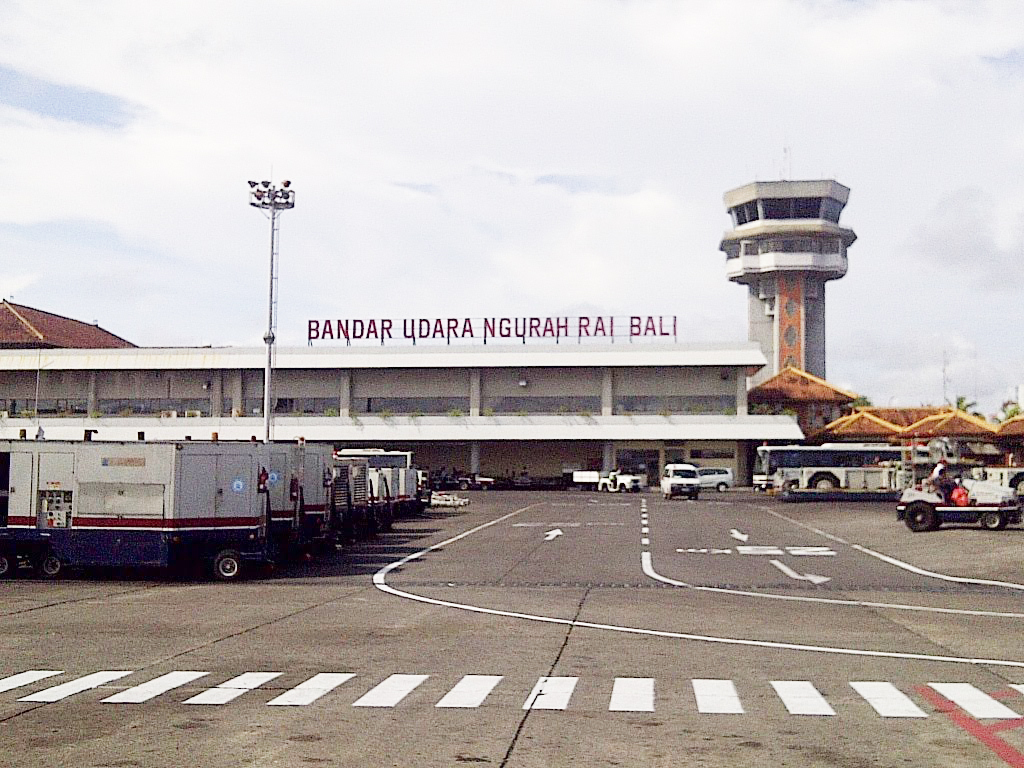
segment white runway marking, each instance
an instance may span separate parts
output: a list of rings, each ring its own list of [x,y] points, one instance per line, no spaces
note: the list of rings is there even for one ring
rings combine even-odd
[[[951,701],[976,719],[990,718],[995,719],[1019,719],[1020,715],[993,698],[979,690],[972,685],[964,683],[932,683],[928,685],[945,698]]]
[[[268,706],[307,706],[354,677],[353,673],[320,673],[307,680],[296,687],[276,697],[267,703]]]
[[[651,678],[616,678],[613,685],[613,689],[608,711],[639,712],[654,712],[654,688],[655,680]]]
[[[103,685],[131,674],[133,672],[121,670],[117,671],[100,671],[36,693],[20,698],[19,701],[38,702],[55,702],[81,692],[99,687]]]
[[[858,681],[848,683],[881,717],[906,718],[926,718],[927,714],[923,711],[908,697],[890,683],[879,681]]]
[[[799,715],[824,716],[834,716],[836,713],[817,689],[809,681],[772,681],[771,685],[790,714]]]
[[[422,603],[495,616],[501,616],[537,622],[579,627],[646,636],[688,640],[717,644],[780,649],[839,655],[943,662],[947,663],[1024,668],[1024,662],[1011,660],[965,658],[961,657],[776,642],[752,639],[702,635],[582,621],[489,608],[433,598],[398,589],[387,584],[387,577],[391,572],[428,553],[436,551],[542,504],[538,502],[481,524],[426,548],[405,556],[383,567],[372,576],[373,584],[380,591],[402,598]],[[922,606],[879,605],[868,602],[831,600],[823,598],[800,598],[793,596],[771,595],[705,587],[699,587],[663,577],[653,571],[649,552],[641,552],[641,560],[644,573],[662,582],[706,591],[780,599],[788,599],[828,603],[973,615],[1024,617],[1020,614],[1004,614],[931,608]]]
[[[394,674],[372,689],[354,703],[353,707],[370,707],[387,708],[394,707],[427,679],[429,675]]]
[[[744,710],[733,682],[729,680],[705,679],[693,679],[691,682],[698,712],[704,714],[743,714]]]
[[[480,675],[465,675],[459,683],[446,694],[435,706],[439,708],[474,708],[479,707],[496,686],[501,682],[504,676]]]
[[[247,672],[184,701],[183,704],[198,705],[223,705],[260,686],[280,676],[281,672]]]
[[[573,677],[541,677],[523,706],[524,710],[542,709],[547,710],[566,710],[579,678]]]
[[[19,673],[0,680],[0,692],[11,690],[20,687],[57,675],[64,673],[58,670],[31,670],[25,672]]]
[[[168,691],[193,681],[208,674],[207,672],[185,671],[174,671],[150,681],[127,689],[102,700],[103,703],[139,703],[147,701]]]
[[[945,581],[966,584],[972,584],[986,586],[994,586],[1017,590],[1024,590],[1024,584],[992,580],[950,576],[926,570],[859,545],[853,544],[850,548],[864,553],[900,568],[916,574]]]

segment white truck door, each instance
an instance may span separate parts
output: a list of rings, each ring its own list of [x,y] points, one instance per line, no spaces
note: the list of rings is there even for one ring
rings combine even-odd
[[[18,520],[18,524],[25,525],[33,516],[34,479],[33,474],[34,465],[32,453],[10,453],[10,469],[8,494],[8,506],[9,518],[14,518]]]
[[[216,473],[217,485],[216,496],[217,500],[215,516],[220,519],[227,518],[249,518],[253,513],[251,501],[254,495],[254,475],[253,458],[248,455],[221,455],[216,458],[217,469]]]

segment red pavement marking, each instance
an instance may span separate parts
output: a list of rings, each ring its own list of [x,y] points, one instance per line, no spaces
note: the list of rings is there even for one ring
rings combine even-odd
[[[1024,718],[1000,721],[992,725],[984,725],[968,715],[947,699],[928,687],[921,686],[916,688],[917,692],[931,703],[937,712],[944,713],[957,725],[990,749],[1007,764],[1015,768],[1024,768],[1024,754],[994,735],[1001,731],[1016,729],[1024,727]]]

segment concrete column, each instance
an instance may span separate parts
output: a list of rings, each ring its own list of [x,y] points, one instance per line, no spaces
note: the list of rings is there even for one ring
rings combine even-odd
[[[229,385],[232,413],[237,412],[243,416],[247,415],[245,411],[243,384],[243,375],[241,370],[234,370],[230,372],[229,381]]]
[[[339,390],[339,415],[343,417],[349,417],[351,414],[351,405],[352,375],[350,370],[340,370],[338,382]]]
[[[223,389],[223,370],[210,371],[211,383],[209,391],[211,402],[211,415],[214,417],[222,417]]]
[[[737,370],[736,403],[736,411],[737,415],[748,415],[747,384],[747,380],[743,370]]]
[[[476,474],[480,472],[480,443],[474,440],[470,445],[470,474]]]
[[[601,416],[609,416],[613,415],[614,409],[614,397],[612,369],[605,367],[603,371],[601,403]]]
[[[469,398],[470,402],[469,409],[469,414],[471,417],[480,416],[481,392],[481,374],[480,369],[473,368],[469,370],[470,382],[470,389]]]
[[[614,443],[610,441],[605,441],[603,445],[602,471],[609,472],[615,469],[615,450]]]
[[[98,405],[97,388],[97,375],[96,371],[90,371],[88,383],[87,406],[87,412],[90,417],[99,411]]]

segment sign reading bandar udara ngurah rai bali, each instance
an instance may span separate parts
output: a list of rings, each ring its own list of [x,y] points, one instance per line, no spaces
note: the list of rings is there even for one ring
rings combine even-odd
[[[455,341],[466,343],[510,342],[519,343],[535,340],[612,341],[616,339],[641,340],[675,340],[677,336],[677,316],[637,315],[633,316],[593,316],[505,317],[473,318],[469,317],[309,319],[307,323],[307,341],[311,346],[314,342],[375,343],[451,343]]]

